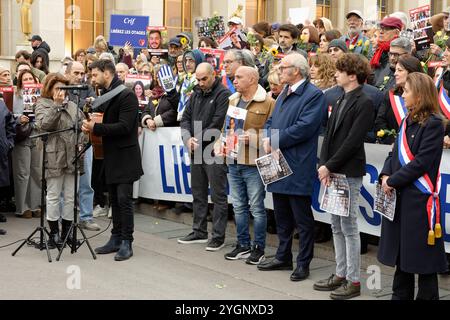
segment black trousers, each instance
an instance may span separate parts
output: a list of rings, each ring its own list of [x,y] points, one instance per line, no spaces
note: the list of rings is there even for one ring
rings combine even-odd
[[[132,196],[133,188],[133,184],[132,183],[128,184],[118,184],[108,185],[109,194],[110,200],[110,204],[112,208],[113,228],[111,232],[114,235],[120,235],[123,240],[133,240],[134,222],[133,205]]]
[[[409,273],[403,271],[397,266],[393,282],[393,291],[392,300],[414,300],[415,274]],[[439,300],[438,278],[436,273],[432,274],[418,274],[418,293],[415,300]]]
[[[96,205],[100,205],[101,207],[105,207],[106,203],[104,194],[107,190],[104,177],[104,172],[102,169],[103,164],[103,160],[101,160],[93,159],[92,170],[91,184],[94,191],[94,202]]]
[[[292,261],[292,246],[293,232],[296,227],[299,232],[299,253],[297,257],[297,267],[301,267],[308,268],[313,257],[314,245],[314,219],[311,207],[311,197],[307,196],[296,196],[273,193],[273,200],[275,217],[277,229],[277,233],[279,240],[279,245],[277,250],[276,257],[279,261],[288,262]]]

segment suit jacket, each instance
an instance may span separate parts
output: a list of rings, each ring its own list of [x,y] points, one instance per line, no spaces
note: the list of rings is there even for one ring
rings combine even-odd
[[[332,107],[332,111],[325,134],[321,152],[320,165],[324,165],[333,173],[337,173],[344,174],[348,177],[361,177],[365,175],[366,171],[365,169],[366,161],[364,145],[364,140],[367,133],[373,127],[374,111],[374,107],[372,102],[363,91],[363,87],[361,86],[352,93],[337,124],[338,103],[345,97],[343,95]]]
[[[277,148],[277,143],[293,172],[293,174],[279,181],[272,183],[267,186],[267,190],[270,192],[290,195],[311,196],[313,192],[313,184],[317,175],[317,158],[318,138],[321,126],[321,120],[326,108],[325,100],[323,92],[307,80],[298,87],[297,90],[286,96],[287,87],[277,99],[274,111],[268,120],[265,127],[268,131],[271,141],[271,146],[275,151]]]
[[[132,183],[137,180],[143,173],[141,162],[141,154],[138,139],[138,115],[139,103],[137,97],[131,90],[127,88],[118,95],[98,108],[99,112],[104,112],[103,123],[96,123],[93,130],[95,134],[103,137],[103,144],[104,156],[103,167],[106,184],[123,184]],[[101,92],[104,94],[112,90],[123,83],[116,76],[108,89]]]

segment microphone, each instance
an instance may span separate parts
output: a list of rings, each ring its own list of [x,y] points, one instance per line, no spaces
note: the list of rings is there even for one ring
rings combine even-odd
[[[64,90],[88,90],[89,88],[90,87],[86,84],[83,84],[79,85],[73,85],[63,86],[59,87],[59,89]]]

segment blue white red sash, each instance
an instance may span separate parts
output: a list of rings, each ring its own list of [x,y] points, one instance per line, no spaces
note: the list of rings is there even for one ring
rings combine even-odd
[[[435,187],[427,173],[415,181],[414,184],[422,193],[430,195],[427,204],[428,226],[429,228],[428,245],[434,245],[434,238],[441,238],[442,234],[440,222],[440,206],[439,195],[441,184],[441,176],[439,170]],[[408,144],[406,133],[406,118],[401,125],[398,138],[398,156],[402,167],[405,166],[415,159],[415,157],[412,153]]]
[[[232,94],[236,93],[236,90],[231,80],[225,75],[224,77],[223,75],[222,81],[223,85],[230,90]]]
[[[393,91],[389,91],[389,97],[391,105],[393,111],[399,127],[402,121],[406,116],[408,111],[405,105],[404,99],[400,96],[396,95],[394,95]]]
[[[440,89],[439,96],[439,102],[442,112],[447,119],[450,119],[450,98],[447,93],[442,84]]]

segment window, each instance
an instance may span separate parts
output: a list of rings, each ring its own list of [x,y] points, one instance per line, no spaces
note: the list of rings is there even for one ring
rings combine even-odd
[[[381,20],[387,15],[387,0],[377,0],[378,17],[380,21]]]
[[[316,3],[316,18],[319,18],[324,17],[330,19],[331,0],[317,0]]]
[[[104,35],[104,0],[65,0],[65,47],[66,55],[71,55],[79,49],[86,49],[93,45],[95,38],[100,35]]]
[[[245,19],[246,17],[245,25],[250,27],[251,26],[257,23],[262,21],[266,21],[267,17],[266,16],[266,0],[247,0],[246,3],[246,8]]]
[[[192,32],[192,13],[191,0],[164,0],[164,24],[168,29],[168,33],[169,37],[173,37],[177,34],[184,31],[188,32]]]

